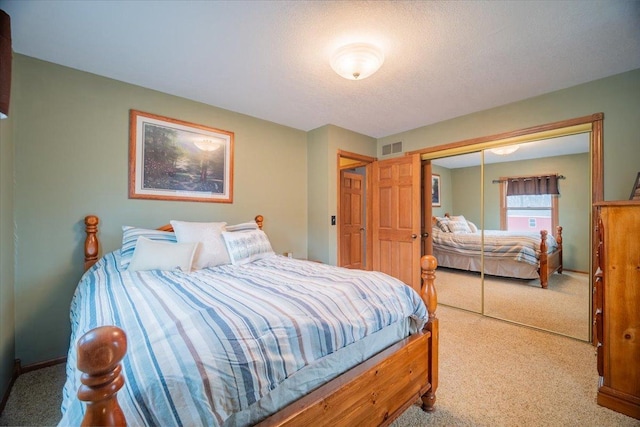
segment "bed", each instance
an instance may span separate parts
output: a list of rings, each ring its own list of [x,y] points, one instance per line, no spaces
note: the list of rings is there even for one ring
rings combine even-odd
[[[480,230],[462,215],[454,216],[447,213],[444,217],[432,217],[433,255],[437,258],[438,266],[469,271],[482,272],[482,256],[484,256],[484,274],[521,279],[540,279],[541,288],[548,288],[549,278],[555,272],[562,273],[562,250],[563,244],[562,227],[558,225],[555,237],[544,230],[539,233],[513,232],[501,230]]]
[[[98,217],[86,216],[85,272],[75,292],[71,306],[72,331],[60,425],[128,425],[388,425],[408,407],[421,400],[423,410],[433,411],[438,377],[438,321],[435,315],[437,303],[434,284],[436,259],[428,255],[421,260],[423,283],[420,295],[408,286],[382,273],[347,269],[271,254],[240,264],[227,264],[186,272],[181,269],[129,271],[122,268],[122,257],[130,249],[123,248],[98,257]],[[174,228],[168,224],[157,231],[172,233]],[[263,218],[259,215],[255,220],[261,231]],[[138,261],[130,260],[129,269]]]

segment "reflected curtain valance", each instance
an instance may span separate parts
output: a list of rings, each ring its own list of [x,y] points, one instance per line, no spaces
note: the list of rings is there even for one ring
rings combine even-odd
[[[507,178],[507,196],[534,195],[543,195],[548,194],[555,195],[559,195],[558,182],[558,175],[545,175],[543,176],[533,176],[529,177]]]

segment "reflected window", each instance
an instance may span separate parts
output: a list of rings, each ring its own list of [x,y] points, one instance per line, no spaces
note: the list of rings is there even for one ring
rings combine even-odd
[[[557,209],[556,196],[548,195],[527,195],[525,196],[507,196],[506,204],[506,230],[513,231],[535,231],[546,230],[550,231],[554,229],[553,220],[553,216],[554,209]]]
[[[511,231],[538,232],[542,230],[546,230],[553,234],[558,224],[558,196],[553,194],[527,195],[507,195],[506,187],[501,192],[501,229]],[[500,184],[505,187],[507,184],[506,180]]]

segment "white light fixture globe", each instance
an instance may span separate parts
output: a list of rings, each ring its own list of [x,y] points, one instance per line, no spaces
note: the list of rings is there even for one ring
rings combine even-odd
[[[367,43],[353,43],[342,47],[337,50],[332,57],[330,63],[335,72],[346,79],[355,80],[361,80],[370,76],[376,72],[381,66],[384,61],[384,56],[381,50],[375,46]]]
[[[518,150],[519,146],[515,145],[511,146],[509,146],[490,149],[491,152],[498,155],[508,155]]]

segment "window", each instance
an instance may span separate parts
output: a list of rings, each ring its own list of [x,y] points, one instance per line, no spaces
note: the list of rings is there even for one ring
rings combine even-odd
[[[518,231],[538,232],[542,230],[546,230],[551,234],[555,234],[555,230],[558,223],[558,199],[557,195],[546,194],[538,195],[517,195],[507,196],[506,188],[507,184],[506,179],[501,178],[501,230]]]

